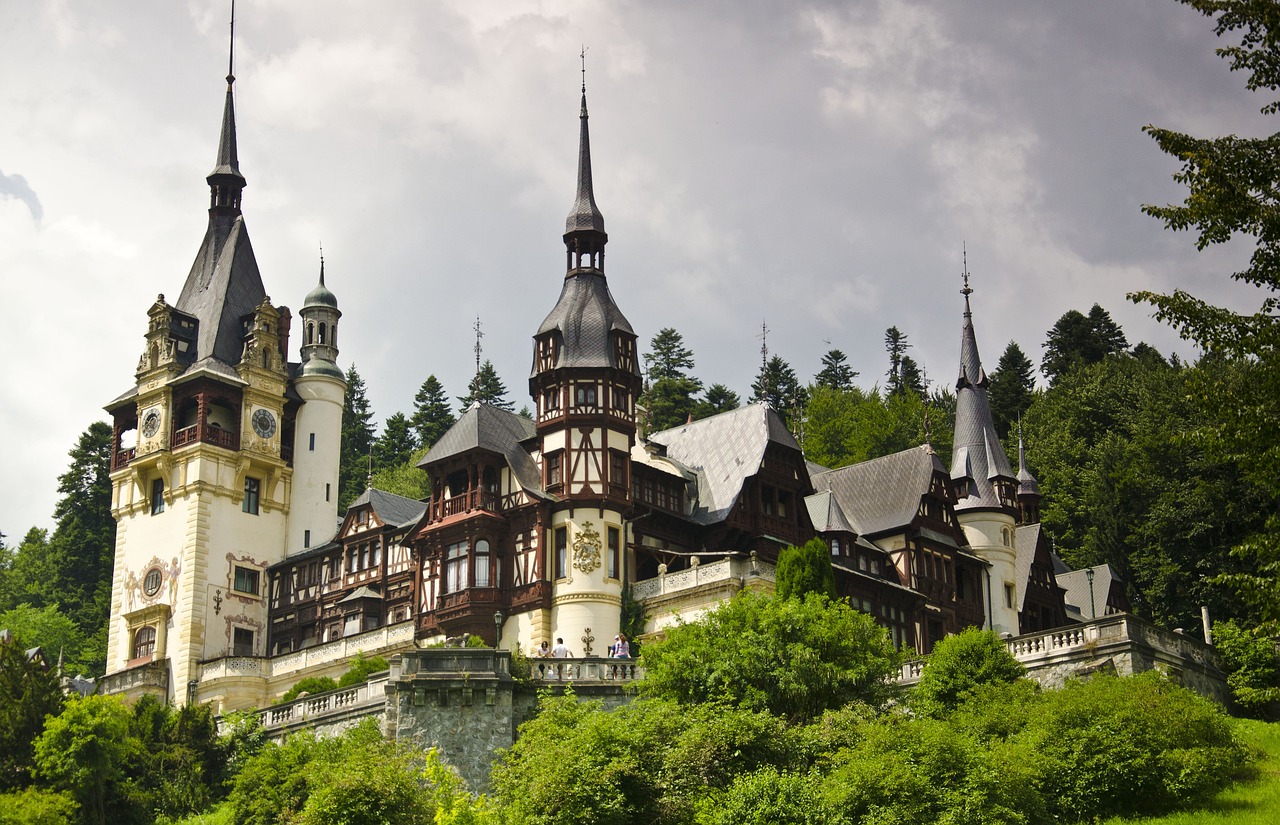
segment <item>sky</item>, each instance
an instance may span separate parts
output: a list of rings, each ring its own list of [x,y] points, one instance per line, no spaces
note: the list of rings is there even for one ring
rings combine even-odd
[[[517,408],[526,402],[533,333],[556,300],[564,271],[563,224],[575,191],[582,48],[585,44],[595,193],[610,236],[606,269],[613,295],[641,339],[641,352],[662,327],[677,328],[694,354],[696,376],[747,395],[760,363],[763,325],[768,348],[810,380],[828,349],[842,349],[867,388],[885,379],[884,330],[897,325],[932,383],[954,383],[960,346],[962,250],[966,250],[978,344],[989,371],[1012,339],[1038,364],[1047,330],[1066,311],[1102,304],[1134,342],[1193,358],[1195,352],[1126,293],[1181,288],[1235,309],[1255,309],[1262,296],[1228,279],[1250,252],[1238,243],[1197,253],[1192,236],[1165,231],[1140,205],[1181,201],[1175,165],[1141,129],[1151,123],[1200,135],[1266,133],[1258,96],[1216,56],[1212,22],[1173,0],[954,0],[950,2],[697,0],[497,2],[402,0],[241,0],[236,9],[236,110],[245,220],[270,298],[295,310],[316,282],[323,244],[327,283],[341,302],[340,362],[361,372],[377,418],[412,409],[414,392],[433,373],[456,399],[474,373],[474,326]],[[161,292],[175,301],[203,236],[227,74],[228,0],[0,0],[0,350],[5,362],[0,401],[0,530],[15,544],[31,526],[52,526],[57,480],[78,437],[112,399],[132,386],[150,305]]]

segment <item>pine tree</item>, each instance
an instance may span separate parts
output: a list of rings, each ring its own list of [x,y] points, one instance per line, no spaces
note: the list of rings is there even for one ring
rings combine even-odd
[[[513,411],[514,403],[506,399],[507,389],[497,374],[492,362],[486,358],[479,371],[470,384],[469,393],[459,399],[461,409],[465,412],[476,400],[508,411]]]
[[[723,384],[717,383],[707,388],[702,399],[698,401],[694,411],[694,419],[700,419],[737,409],[741,406],[740,396]]]
[[[851,390],[853,386],[853,380],[859,373],[848,366],[845,354],[840,349],[832,349],[822,357],[823,368],[815,377],[815,383],[819,386],[841,391]]]
[[[373,412],[367,396],[366,386],[353,363],[346,375],[348,385],[344,402],[340,454],[339,487],[339,511],[343,512],[352,500],[359,496],[365,488],[369,471],[369,457],[374,441]]]
[[[414,399],[415,410],[409,422],[416,436],[418,447],[431,447],[455,422],[445,390],[433,373],[422,384]]]
[[[993,418],[999,436],[1002,440],[1007,437],[1013,425],[1030,407],[1034,398],[1034,365],[1014,340],[1010,341],[1000,359],[996,368],[989,376],[988,394]]]
[[[926,384],[923,372],[911,356],[903,355],[900,364],[899,383],[897,389],[897,394],[904,394],[909,393],[922,396],[926,394]]]
[[[374,446],[375,469],[389,468],[407,463],[417,448],[414,436],[403,413],[394,413],[385,421],[383,432]]]
[[[104,422],[95,422],[80,436],[76,446],[70,451],[71,463],[66,473],[60,476],[58,489],[61,496],[54,513],[57,524],[48,544],[55,577],[53,590],[59,600],[68,606],[67,613],[88,636],[101,629],[109,617],[116,523],[111,513],[112,485],[109,476],[113,434],[111,426]]]
[[[907,335],[894,326],[887,329],[884,338],[887,351],[889,355],[890,365],[887,374],[886,395],[895,395],[903,392],[902,365],[906,350],[911,346],[908,342]]]
[[[763,367],[752,385],[752,402],[764,401],[781,416],[789,427],[807,399],[806,389],[800,384],[793,368],[779,356],[773,355]]]
[[[1041,368],[1053,387],[1064,375],[1078,368],[1101,361],[1108,355],[1127,352],[1128,344],[1120,327],[1100,305],[1094,304],[1087,316],[1076,310],[1070,310],[1062,315],[1047,334]]]
[[[652,350],[644,355],[648,371],[649,385],[639,402],[647,411],[649,432],[661,431],[684,423],[695,413],[697,393],[702,389],[701,381],[687,373],[694,367],[693,353],[684,345],[682,336],[674,328],[664,328],[651,339]]]

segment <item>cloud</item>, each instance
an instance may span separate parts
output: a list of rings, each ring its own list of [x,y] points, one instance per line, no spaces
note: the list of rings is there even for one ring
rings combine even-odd
[[[44,212],[38,196],[23,176],[18,174],[6,175],[0,169],[0,197],[14,198],[23,202],[27,207],[33,219],[38,223],[42,220]]]

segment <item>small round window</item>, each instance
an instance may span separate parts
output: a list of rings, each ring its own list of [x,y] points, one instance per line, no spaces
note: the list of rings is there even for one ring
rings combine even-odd
[[[158,567],[154,567],[147,571],[143,581],[143,589],[146,596],[153,596],[159,591],[161,584],[161,572]]]

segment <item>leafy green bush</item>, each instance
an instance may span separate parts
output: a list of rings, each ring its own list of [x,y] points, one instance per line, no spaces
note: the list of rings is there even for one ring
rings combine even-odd
[[[926,663],[919,682],[911,696],[912,706],[925,715],[939,717],[955,709],[973,690],[983,685],[1012,682],[1024,676],[1026,670],[1012,655],[1005,644],[993,631],[969,628],[956,635],[950,636],[938,642]]]
[[[51,791],[30,787],[20,792],[0,794],[0,825],[73,825],[79,821],[79,807],[68,793]]]
[[[772,766],[766,766],[754,772],[738,775],[725,793],[704,799],[697,816],[697,825],[823,825],[831,821],[822,806],[816,779],[806,774],[783,772]]]
[[[894,692],[890,679],[895,674],[899,657],[885,630],[870,617],[816,593],[802,599],[783,599],[744,592],[715,608],[695,623],[680,624],[668,631],[666,639],[646,646],[641,658],[647,674],[639,689],[651,697],[669,698],[684,704],[723,703],[768,712],[796,721],[810,720],[825,711],[859,700],[878,707]]]
[[[1214,642],[1222,661],[1233,700],[1244,714],[1256,718],[1273,719],[1280,704],[1280,657],[1273,639],[1258,629],[1248,630],[1240,627],[1233,621],[1215,623],[1213,629]]]
[[[366,659],[362,651],[356,653],[352,660],[349,668],[340,678],[337,683],[337,687],[342,688],[360,684],[368,680],[369,676],[388,669],[389,665],[386,659],[380,655]]]
[[[314,694],[321,693],[337,689],[339,684],[331,677],[325,676],[318,677],[307,677],[296,683],[276,700],[275,705],[294,701],[301,693]]]
[[[830,550],[820,537],[816,537],[800,547],[791,546],[783,549],[780,553],[776,569],[776,593],[779,598],[803,597],[809,593],[820,593],[834,600],[837,596],[834,574],[830,557]]]

